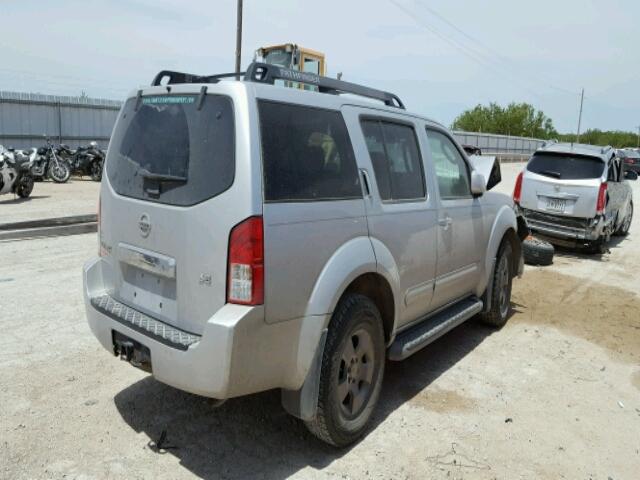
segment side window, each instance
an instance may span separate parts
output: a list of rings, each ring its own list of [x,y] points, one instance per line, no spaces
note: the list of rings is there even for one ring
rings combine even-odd
[[[272,202],[322,200],[334,200],[362,198],[359,176],[354,154],[343,118],[340,112],[266,101],[259,101],[259,111],[264,179],[265,201]]]
[[[426,196],[423,167],[414,129],[410,126],[377,120],[363,120],[361,124],[376,178],[377,185],[382,200],[404,200],[421,199]]]
[[[427,134],[435,169],[441,198],[446,199],[471,197],[471,193],[468,167],[462,156],[449,137],[438,131],[427,128]]]

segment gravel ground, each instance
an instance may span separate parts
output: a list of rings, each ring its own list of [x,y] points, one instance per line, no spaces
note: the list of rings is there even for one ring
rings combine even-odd
[[[614,245],[610,253],[596,257],[561,251],[550,268],[527,268],[524,277],[513,284],[514,316],[499,332],[470,321],[403,363],[388,363],[380,404],[371,433],[351,449],[335,450],[318,442],[280,408],[278,392],[273,391],[232,400],[215,410],[209,400],[172,389],[109,355],[92,336],[85,321],[81,293],[81,264],[98,250],[95,234],[0,243],[0,329],[0,478],[97,478],[243,478],[518,479],[560,478],[573,479],[637,479],[640,468],[640,298],[640,271],[636,254],[640,241],[640,220],[637,216],[630,236]],[[499,188],[509,192],[519,166],[504,167],[504,183]],[[165,440],[160,450],[156,443],[165,431]]]

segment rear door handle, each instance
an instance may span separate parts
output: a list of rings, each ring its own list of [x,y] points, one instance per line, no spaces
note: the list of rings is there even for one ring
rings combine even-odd
[[[438,224],[446,230],[447,230],[452,223],[452,218],[448,216],[446,216],[446,217],[438,219]]]

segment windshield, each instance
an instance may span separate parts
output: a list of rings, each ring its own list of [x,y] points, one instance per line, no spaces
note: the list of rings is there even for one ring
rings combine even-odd
[[[264,58],[264,63],[280,66],[286,68],[291,68],[292,64],[292,54],[283,50],[272,50],[265,53]]]
[[[230,99],[220,95],[205,95],[200,102],[198,95],[163,95],[129,99],[124,106],[113,133],[107,158],[107,177],[118,194],[139,199],[184,206],[195,204],[222,193],[232,184],[235,172],[233,111]]]
[[[559,179],[571,180],[580,179],[591,179],[600,178],[603,173],[605,165],[603,161],[596,157],[577,155],[562,153],[535,153],[527,166],[527,170],[537,174]]]

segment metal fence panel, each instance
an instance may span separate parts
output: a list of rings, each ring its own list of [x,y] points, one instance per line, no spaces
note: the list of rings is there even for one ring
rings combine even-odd
[[[54,142],[66,143],[73,147],[84,145],[93,140],[97,141],[101,147],[106,147],[122,102],[112,100],[81,97],[56,96],[28,93],[0,91],[0,144],[17,148],[27,148],[43,145],[45,136],[51,137]],[[537,139],[471,132],[454,131],[453,134],[459,143],[480,147],[485,154],[529,155],[542,145],[543,140]]]
[[[106,147],[122,102],[111,100],[80,97],[57,96],[27,93],[0,91],[0,144],[17,148],[28,148],[42,145],[48,135],[56,143],[65,143],[75,148],[95,140],[102,147]]]

